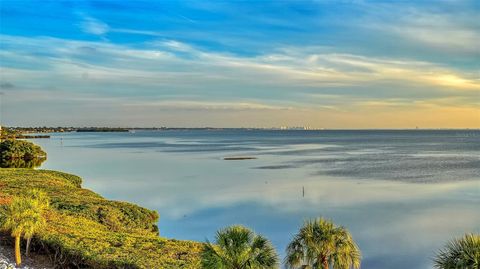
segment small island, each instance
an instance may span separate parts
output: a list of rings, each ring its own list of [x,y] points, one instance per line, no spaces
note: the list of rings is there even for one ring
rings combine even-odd
[[[257,159],[256,157],[240,156],[236,157],[224,157],[223,160],[248,160]]]

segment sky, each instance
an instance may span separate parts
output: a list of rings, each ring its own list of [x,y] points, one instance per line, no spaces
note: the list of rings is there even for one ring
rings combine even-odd
[[[49,126],[194,127],[258,127],[303,126],[332,129],[396,128],[480,128],[480,1],[446,0],[388,1],[334,0],[223,1],[50,1],[0,0],[0,59],[1,123],[10,126]]]

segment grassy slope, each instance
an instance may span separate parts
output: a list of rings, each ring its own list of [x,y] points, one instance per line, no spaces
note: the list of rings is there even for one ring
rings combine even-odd
[[[57,252],[58,262],[65,260],[93,268],[199,268],[199,254],[202,244],[188,241],[167,240],[159,237],[155,225],[158,219],[157,213],[129,203],[106,200],[94,192],[80,187],[81,179],[76,176],[55,171],[24,169],[0,169],[0,205],[8,203],[12,196],[18,195],[32,188],[43,190],[51,197],[51,209],[48,214],[48,226],[37,235],[38,241],[52,251]]]

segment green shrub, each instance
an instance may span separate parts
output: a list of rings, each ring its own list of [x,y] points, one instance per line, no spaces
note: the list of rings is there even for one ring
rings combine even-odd
[[[4,141],[0,142],[0,167],[17,168],[31,168],[39,166],[46,158],[46,153],[39,146],[27,141],[9,139]]]

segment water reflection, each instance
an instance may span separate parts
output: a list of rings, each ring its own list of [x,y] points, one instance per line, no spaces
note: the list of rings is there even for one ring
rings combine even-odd
[[[33,168],[40,167],[42,163],[47,159],[45,158],[36,158],[30,159],[17,158],[13,159],[4,159],[0,160],[0,167],[3,168]]]

